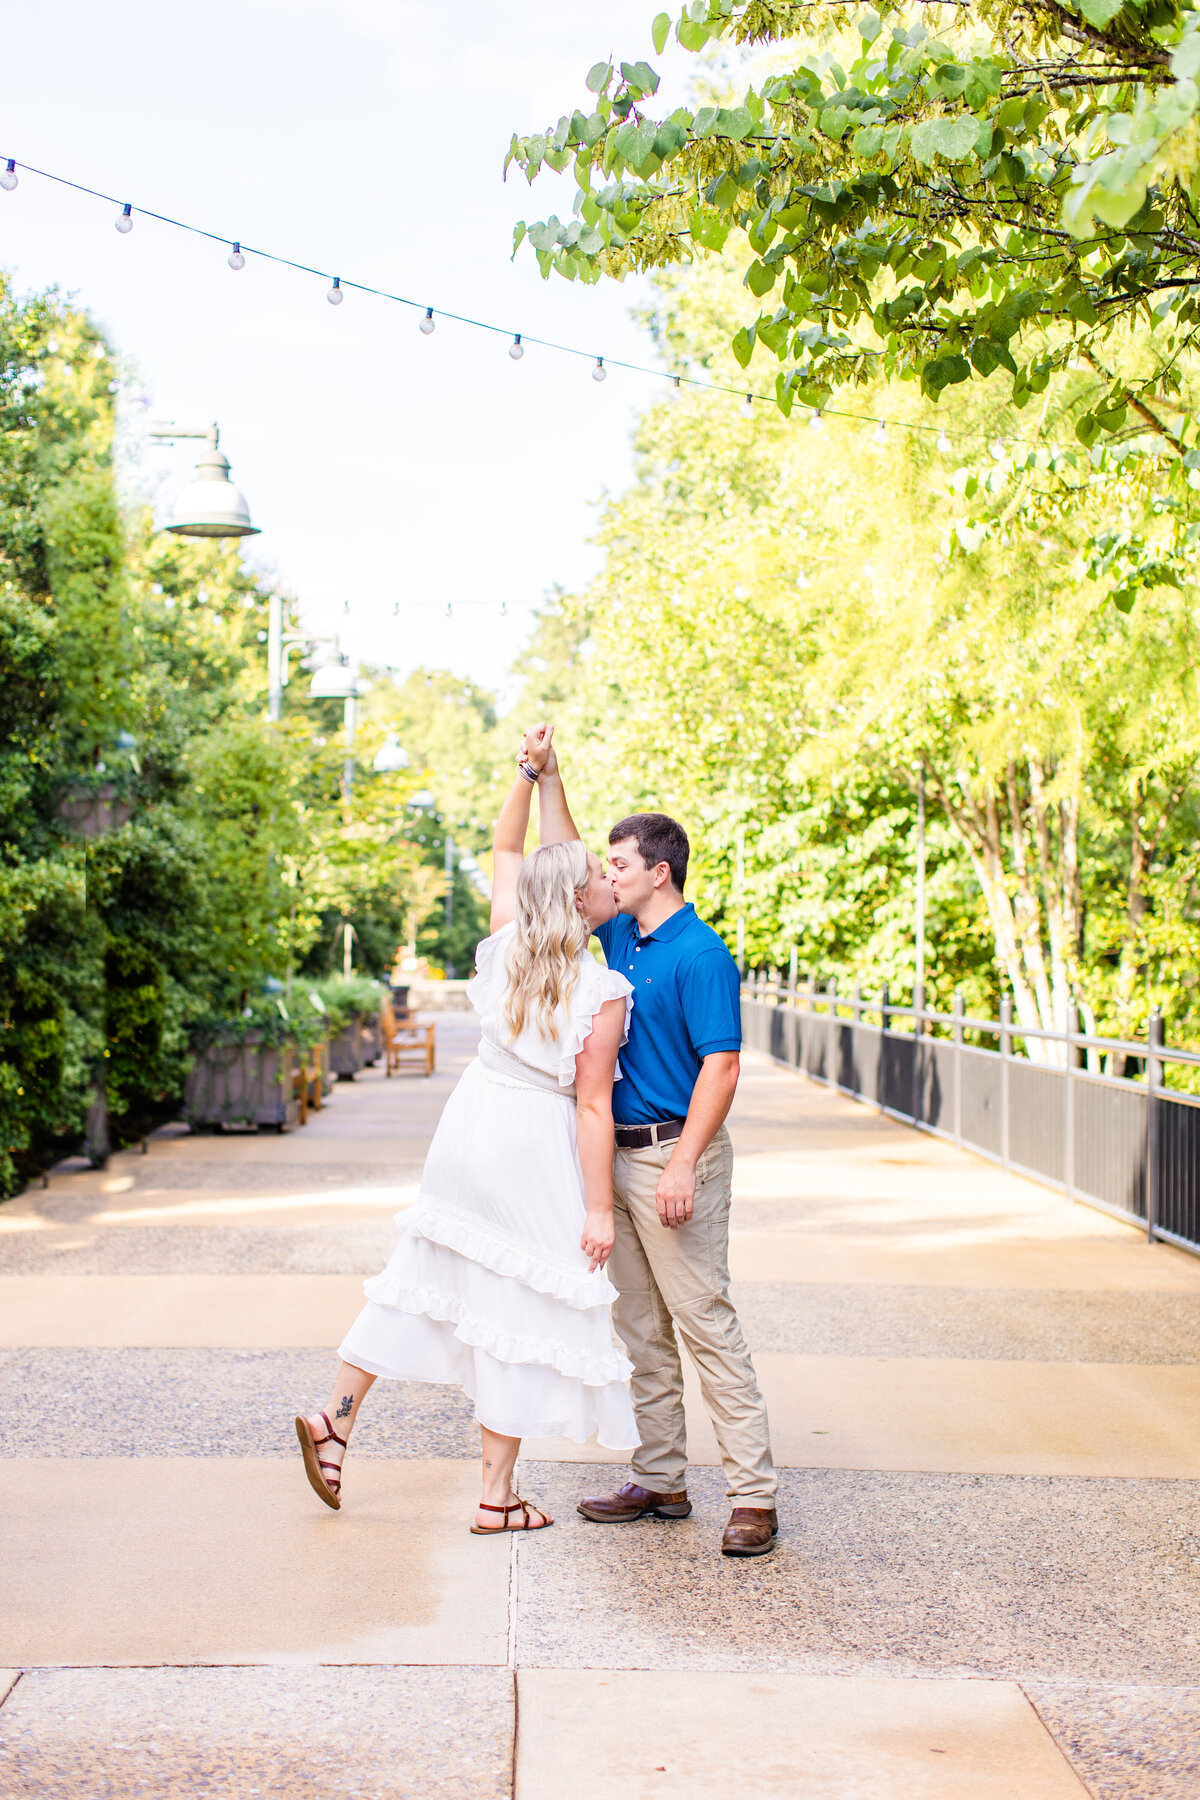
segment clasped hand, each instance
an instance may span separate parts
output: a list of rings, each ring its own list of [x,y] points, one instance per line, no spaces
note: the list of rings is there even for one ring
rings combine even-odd
[[[611,1255],[615,1240],[615,1230],[611,1205],[607,1210],[588,1211],[581,1240],[581,1246],[590,1263],[589,1273],[603,1268]]]

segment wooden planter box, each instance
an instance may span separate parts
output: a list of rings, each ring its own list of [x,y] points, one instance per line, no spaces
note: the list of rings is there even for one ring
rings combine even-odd
[[[299,1122],[299,1109],[292,1078],[297,1055],[292,1045],[264,1046],[253,1033],[245,1039],[216,1040],[198,1055],[186,1081],[183,1116],[193,1128],[236,1126],[272,1127],[280,1131]]]
[[[329,1053],[331,1072],[340,1080],[351,1080],[362,1068],[375,1061],[382,1052],[378,1018],[364,1019],[360,1017],[352,1019],[337,1035],[329,1039]]]

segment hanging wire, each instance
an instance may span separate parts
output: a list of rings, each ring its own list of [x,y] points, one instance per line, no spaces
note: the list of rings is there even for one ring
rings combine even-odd
[[[6,164],[0,186],[14,188],[16,168],[89,197],[123,207],[117,229],[129,231],[135,214],[227,247],[240,258],[250,256],[331,282],[327,297],[333,306],[340,304],[347,289],[421,311],[427,328],[435,310],[424,303],[365,283],[349,280],[277,253],[258,248],[160,212],[121,201],[87,185],[12,158],[0,158]],[[671,384],[671,394],[678,394],[682,382],[690,387],[739,397],[744,402],[758,400],[774,405],[774,394],[747,394],[743,388],[609,358],[573,346],[511,332],[511,328],[437,308],[439,318],[511,338],[509,355],[519,359],[526,344],[593,361],[593,379],[603,382],[610,367]],[[940,446],[949,441],[944,426],[893,419],[885,420],[873,415],[826,407],[808,410],[809,422],[818,428],[824,417],[888,426],[916,433],[938,434]]]

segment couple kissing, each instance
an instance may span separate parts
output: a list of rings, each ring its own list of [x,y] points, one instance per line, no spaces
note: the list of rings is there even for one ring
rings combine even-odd
[[[606,865],[582,843],[569,809],[549,724],[525,732],[516,775],[495,827],[490,935],[479,944],[469,995],[481,1023],[480,1051],[451,1093],[428,1151],[416,1204],[398,1217],[401,1237],[385,1270],[365,1283],[367,1303],[346,1336],[328,1409],[295,1421],[309,1482],[326,1505],[341,1507],[342,1462],[359,1407],[377,1377],[458,1384],[473,1401],[482,1439],[481,1501],[470,1528],[477,1535],[546,1529],[551,1515],[512,1488],[522,1438],[564,1437],[629,1452],[631,1479],[614,1493],[581,1499],[577,1512],[597,1524],[689,1516],[681,1344],[693,1361],[720,1451],[732,1511],[720,1544],[727,1557],[763,1556],[774,1548],[776,1483],[764,1403],[729,1291],[728,1241],[733,1155],[725,1120],[737,1087],[741,1038],[738,970],[725,944],[684,898],[690,843],[681,825],[659,813],[631,814],[611,828]],[[533,789],[538,788],[540,846],[525,856]],[[587,948],[594,933],[607,961],[603,968]]]

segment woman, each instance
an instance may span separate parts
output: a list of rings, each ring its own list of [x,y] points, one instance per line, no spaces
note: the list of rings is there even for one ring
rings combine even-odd
[[[339,1508],[343,1456],[360,1404],[376,1377],[458,1383],[474,1401],[482,1437],[482,1498],[471,1529],[475,1534],[542,1529],[554,1521],[511,1490],[522,1436],[565,1436],[625,1450],[639,1441],[626,1385],[631,1368],[613,1338],[609,1310],[617,1294],[603,1271],[613,1245],[611,1097],[618,1049],[626,1039],[632,989],[624,977],[601,967],[586,951],[592,928],[615,915],[615,901],[598,857],[576,842],[543,847],[524,857],[532,788],[549,755],[553,727],[541,726],[528,735],[522,764],[495,827],[491,935],[479,945],[469,994],[481,1020],[481,1051],[450,1096],[429,1150],[416,1205],[398,1218],[403,1235],[385,1271],[365,1284],[368,1301],[340,1348],[342,1362],[327,1411],[295,1420],[309,1482],[326,1504]]]

